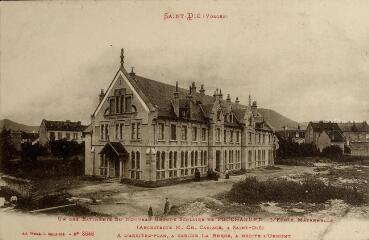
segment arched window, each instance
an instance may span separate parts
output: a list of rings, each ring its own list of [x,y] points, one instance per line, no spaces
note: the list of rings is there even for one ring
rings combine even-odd
[[[207,151],[204,151],[204,164],[206,167],[207,163]]]
[[[159,170],[160,170],[160,165],[161,167],[160,162],[160,151],[157,151],[156,156],[156,169]]]
[[[200,165],[203,166],[203,159],[204,161],[203,156],[203,152],[201,149],[200,154]]]
[[[169,153],[169,168],[170,170],[173,166],[173,153],[171,150]]]
[[[185,154],[185,167],[188,167],[188,151],[186,151]]]
[[[184,153],[182,150],[181,155],[181,168],[185,167],[184,166]]]
[[[174,154],[174,168],[177,168],[177,151],[175,151]]]
[[[132,151],[131,156],[131,169],[135,169],[135,153],[136,152]]]
[[[136,153],[136,169],[140,169],[140,153],[138,150]]]
[[[195,152],[191,151],[191,168],[194,164],[194,153]]]
[[[161,152],[161,169],[165,169],[165,152],[163,152],[165,151]]]
[[[195,151],[195,166],[198,166],[198,151]]]

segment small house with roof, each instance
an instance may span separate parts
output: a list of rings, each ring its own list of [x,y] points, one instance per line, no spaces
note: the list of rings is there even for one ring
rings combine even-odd
[[[344,135],[346,139],[346,146],[350,149],[350,153],[351,155],[360,156],[369,156],[369,126],[366,121],[365,121],[357,123],[353,122],[339,123],[338,124]]]
[[[65,139],[70,141],[74,140],[80,143],[83,141],[82,136],[83,130],[87,127],[83,125],[82,125],[80,121],[76,122],[73,122],[69,120],[63,121],[51,121],[43,119],[40,126],[39,131],[39,142],[41,145],[45,145],[50,141]]]
[[[317,122],[309,122],[309,123],[305,131],[305,143],[311,143],[313,144],[321,151],[325,148],[329,146],[335,145],[339,146],[344,152],[344,147],[345,139],[340,128],[339,127],[337,123],[331,122],[326,122],[321,121]]]

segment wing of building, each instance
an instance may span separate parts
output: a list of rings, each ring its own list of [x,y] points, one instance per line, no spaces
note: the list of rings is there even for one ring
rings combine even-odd
[[[360,123],[356,123],[354,122],[338,123],[338,124],[344,135],[346,139],[346,146],[350,149],[350,153],[351,155],[360,156],[369,156],[369,127],[368,123],[365,121]]]
[[[122,53],[120,67],[105,93],[100,93],[100,102],[91,117],[91,124],[85,131],[85,174],[90,175],[112,177],[118,177],[133,183],[141,183],[154,184],[192,178],[197,168],[203,176],[210,169],[222,172],[226,170],[232,171],[262,167],[274,164],[275,138],[273,129],[258,112],[256,102],[251,103],[251,98],[247,106],[239,103],[238,98],[233,102],[229,95],[224,99],[221,90],[217,90],[211,95],[207,95],[203,85],[197,87],[195,82],[186,89],[178,87],[178,83],[174,86],[139,76],[132,71],[128,73],[124,67],[124,57]]]

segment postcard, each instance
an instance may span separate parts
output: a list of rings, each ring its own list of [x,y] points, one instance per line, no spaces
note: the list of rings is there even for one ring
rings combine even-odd
[[[0,239],[8,240],[59,239],[123,240],[136,239],[214,239],[369,240],[369,67],[368,1],[349,1],[235,1],[148,1],[128,0],[122,1],[10,1],[0,2],[0,67]]]

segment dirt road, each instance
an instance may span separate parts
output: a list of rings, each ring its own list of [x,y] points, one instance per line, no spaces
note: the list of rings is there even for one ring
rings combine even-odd
[[[180,205],[184,203],[192,201],[198,198],[215,195],[231,189],[233,183],[249,176],[254,176],[262,180],[272,177],[277,177],[292,174],[313,173],[313,168],[302,166],[277,166],[282,169],[275,170],[257,169],[244,175],[236,176],[232,176],[228,181],[222,178],[217,181],[211,181],[193,182],[157,188],[149,188],[139,187],[123,184],[116,182],[91,182],[91,184],[86,186],[72,188],[67,191],[75,197],[92,197],[103,202],[97,205],[86,205],[90,210],[97,213],[119,216],[129,215],[130,216],[146,216],[149,206],[153,206],[154,214],[161,214],[163,210],[165,198],[168,197],[171,203],[175,205]]]

